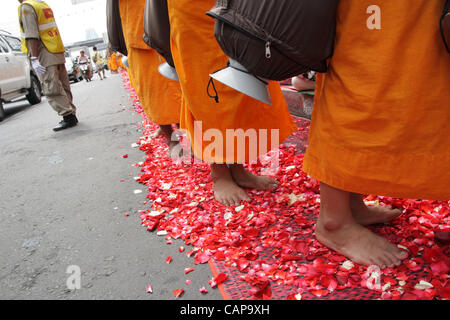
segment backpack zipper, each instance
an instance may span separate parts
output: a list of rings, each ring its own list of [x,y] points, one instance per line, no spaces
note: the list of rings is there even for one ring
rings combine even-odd
[[[210,12],[205,13],[211,17],[215,19],[217,19],[229,25],[233,28],[253,39],[261,41],[265,41],[265,40],[258,37],[237,25],[232,24],[228,21],[220,16]],[[267,59],[271,59],[271,48],[270,50],[271,42],[266,40],[265,45],[265,55]]]
[[[265,42],[265,55],[267,59],[271,58],[271,42],[269,41],[256,36],[244,29],[237,25],[230,23],[230,22],[219,15],[216,14],[209,11],[205,14],[213,18],[223,22],[233,28],[248,36],[250,38],[261,41]],[[277,50],[280,54],[297,65],[306,68],[311,71],[321,72],[325,72],[324,71],[320,71],[314,70],[306,66],[300,64],[279,50]]]

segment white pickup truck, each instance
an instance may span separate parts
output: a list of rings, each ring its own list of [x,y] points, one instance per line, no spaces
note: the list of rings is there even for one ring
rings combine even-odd
[[[19,38],[13,36],[7,32],[0,30],[0,121],[4,120],[5,114],[3,104],[10,102],[15,99],[25,96],[29,103],[33,105],[41,102],[41,98],[42,94],[40,82],[37,76],[31,66],[27,55],[21,52],[21,43]]]

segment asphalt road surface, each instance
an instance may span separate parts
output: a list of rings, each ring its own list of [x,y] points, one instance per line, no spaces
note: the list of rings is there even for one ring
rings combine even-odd
[[[51,130],[61,120],[44,99],[42,103],[30,107],[25,100],[5,105],[7,116],[0,126],[0,299],[175,299],[172,290],[184,288],[186,293],[180,299],[222,299],[217,288],[211,289],[207,282],[213,277],[208,265],[194,265],[192,259],[177,251],[182,243],[179,239],[171,245],[166,244],[164,238],[148,231],[140,225],[139,210],[144,208],[145,189],[132,178],[140,172],[133,164],[143,160],[144,153],[131,145],[142,136],[137,125],[142,119],[133,110],[120,76],[115,74],[102,81],[95,74],[93,82],[72,84],[74,102],[77,107],[78,126],[59,132]],[[185,275],[183,271],[187,267],[195,267],[195,271]],[[199,288],[204,286],[210,291],[205,295],[200,293]],[[145,291],[150,283],[153,288],[153,295]],[[165,260],[169,255],[173,257],[172,263],[166,264]],[[134,194],[135,188],[144,190],[142,194]],[[126,159],[122,158],[123,153],[130,156]],[[192,280],[191,284],[184,283],[188,279]]]

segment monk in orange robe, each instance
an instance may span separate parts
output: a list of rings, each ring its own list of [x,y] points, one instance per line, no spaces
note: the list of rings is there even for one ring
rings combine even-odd
[[[365,265],[391,266],[398,264],[408,255],[383,238],[369,231],[365,226],[376,223],[385,223],[397,217],[401,211],[378,207],[366,207],[361,194],[373,194],[393,197],[438,200],[450,200],[450,107],[450,60],[439,31],[439,20],[446,0],[395,0],[362,1],[358,0],[341,0],[338,10],[335,50],[326,75],[317,75],[316,95],[308,147],[303,163],[305,172],[321,182],[321,207],[316,229],[316,237],[322,243],[358,263]]]
[[[160,126],[160,129],[151,137],[155,137],[161,134],[165,137],[170,150],[169,153],[173,158],[179,156],[178,151],[182,148],[177,148],[179,142],[173,133],[172,124],[178,124],[180,117],[181,95],[181,90],[178,82],[168,79],[161,75],[158,70],[158,66],[164,62],[164,59],[153,49],[148,46],[142,39],[144,32],[143,22],[144,16],[145,0],[119,0],[120,12],[124,36],[128,52],[128,59],[130,79],[136,91],[145,112],[149,119]]]
[[[109,66],[112,73],[116,73],[118,72],[118,68],[119,66],[117,60],[117,54],[114,52],[113,52],[108,60],[109,62]]]
[[[209,97],[206,92],[210,78],[209,74],[226,66],[228,58],[221,49],[214,36],[214,20],[204,14],[215,5],[215,0],[194,1],[188,0],[169,0],[168,4],[171,29],[171,44],[172,54],[182,90],[182,99],[180,127],[186,130],[189,136],[194,154],[197,158],[210,164],[215,198],[221,203],[228,206],[239,205],[241,201],[250,199],[244,188],[270,190],[277,188],[278,182],[269,176],[257,176],[244,169],[243,164],[255,160],[275,147],[297,129],[290,115],[278,82],[272,82],[269,86],[273,106],[260,102],[217,82],[215,86],[219,97],[219,103]],[[241,137],[244,132],[253,137],[239,143],[233,133]],[[272,139],[273,132],[279,133]],[[267,135],[259,134],[268,131]]]

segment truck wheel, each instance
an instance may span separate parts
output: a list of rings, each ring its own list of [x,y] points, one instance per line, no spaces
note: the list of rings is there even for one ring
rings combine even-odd
[[[0,122],[4,120],[5,116],[5,112],[3,107],[3,103],[0,99]]]
[[[31,75],[31,87],[30,87],[28,95],[26,97],[29,103],[33,105],[41,102],[41,89],[39,80],[33,75]]]

